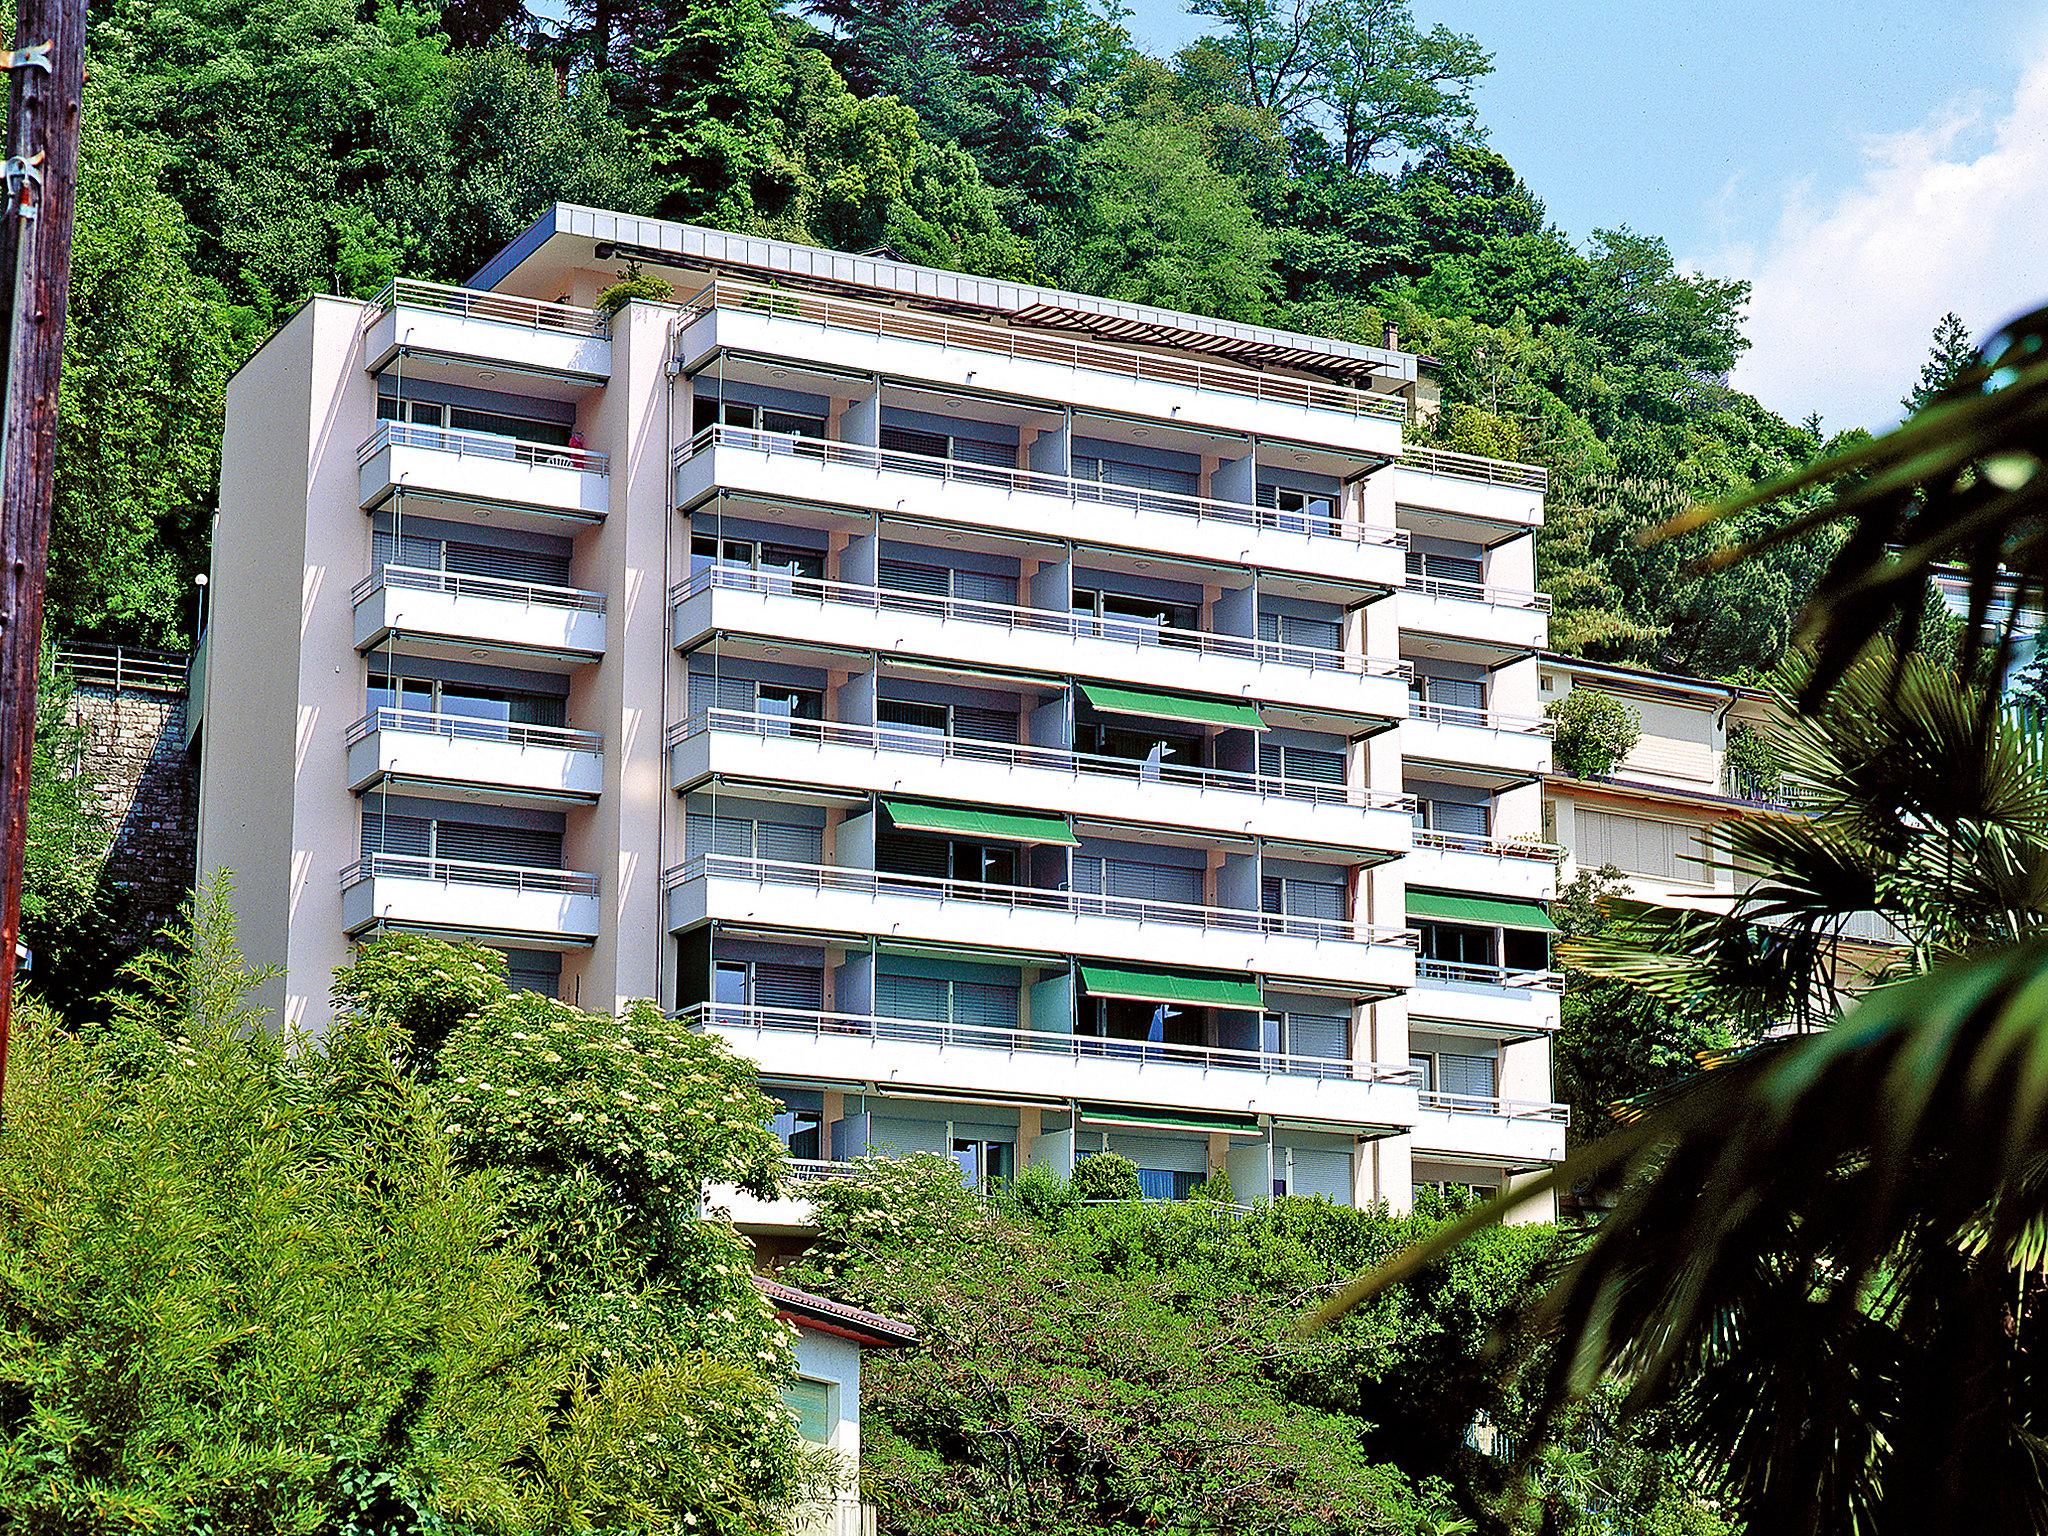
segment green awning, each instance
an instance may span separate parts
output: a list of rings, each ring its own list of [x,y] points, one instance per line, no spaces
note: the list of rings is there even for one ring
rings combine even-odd
[[[1254,1136],[1263,1134],[1255,1118],[1217,1114],[1206,1115],[1184,1112],[1172,1113],[1125,1107],[1097,1107],[1084,1104],[1079,1107],[1079,1119],[1087,1123],[1206,1132],[1221,1132],[1232,1135]]]
[[[1241,978],[1172,972],[1147,971],[1084,963],[1080,967],[1081,980],[1088,993],[1097,997],[1171,1003],[1242,1010],[1259,1010],[1263,1006],[1258,984]]]
[[[1079,683],[1077,688],[1093,707],[1105,713],[1154,717],[1183,722],[1262,730],[1267,726],[1255,706],[1239,702],[1186,696],[1090,683]]]
[[[880,804],[898,829],[952,835],[979,836],[1024,843],[1077,845],[1078,841],[1065,817],[1000,811],[906,800],[884,799]]]
[[[1538,902],[1481,897],[1410,888],[1406,897],[1406,910],[1410,919],[1425,919],[1522,929],[1551,933],[1558,931],[1542,903]]]

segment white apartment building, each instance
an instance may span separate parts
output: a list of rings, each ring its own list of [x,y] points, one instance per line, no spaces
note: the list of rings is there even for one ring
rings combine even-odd
[[[274,335],[231,384],[203,674],[201,870],[232,870],[246,950],[282,968],[272,1002],[312,1029],[353,943],[387,929],[470,937],[505,950],[516,981],[598,1010],[650,995],[756,1061],[798,1165],[819,1176],[870,1150],[948,1153],[977,1179],[1111,1149],[1137,1163],[1147,1194],[1172,1198],[1219,1174],[1245,1203],[1285,1191],[1405,1208],[1418,1182],[1493,1186],[1561,1156],[1565,1126],[1549,1080],[1559,990],[1546,950],[1556,865],[1540,831],[1550,745],[1537,687],[1548,605],[1533,587],[1544,478],[1532,468],[1403,446],[1418,376],[1412,354],[561,204],[461,288],[401,281],[376,302],[315,298]],[[592,307],[628,261],[673,284],[673,301]]]

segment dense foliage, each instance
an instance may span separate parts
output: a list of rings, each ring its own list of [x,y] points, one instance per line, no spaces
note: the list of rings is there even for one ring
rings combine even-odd
[[[1554,725],[1554,761],[1559,772],[1581,779],[1609,776],[1637,745],[1641,734],[1640,712],[1620,698],[1592,687],[1574,687],[1569,693],[1547,705],[1545,712]]]

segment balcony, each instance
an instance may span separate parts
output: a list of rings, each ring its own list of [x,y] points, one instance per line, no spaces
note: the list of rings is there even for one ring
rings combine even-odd
[[[1419,958],[1409,999],[1410,1025],[1425,1019],[1478,1028],[1508,1036],[1525,1036],[1553,1032],[1558,1026],[1563,977],[1553,971],[1523,971],[1497,966]]]
[[[1250,564],[1325,580],[1381,588],[1404,583],[1406,535],[1399,530],[1245,503],[1132,488],[1085,479],[727,426],[712,426],[675,450],[674,491],[676,506],[687,510],[718,493],[773,502],[806,501],[830,507],[887,508],[935,524],[1177,556],[1236,567]]]
[[[687,299],[677,355],[687,373],[721,350],[791,359],[862,377],[881,375],[1032,400],[1056,401],[1126,417],[1134,415],[1242,434],[1286,437],[1389,457],[1400,451],[1400,426],[1409,412],[1401,397],[1167,353],[1081,340],[720,277]]]
[[[1129,759],[978,739],[921,735],[904,729],[712,709],[677,724],[669,738],[671,787],[684,791],[712,776],[1024,808],[1042,812],[1307,844],[1357,852],[1363,859],[1389,858],[1410,848],[1412,798],[1324,782],[1170,765],[1154,767]]]
[[[1562,1159],[1570,1109],[1564,1104],[1424,1091],[1419,1096],[1418,1113],[1413,1132],[1415,1155],[1420,1159],[1439,1153],[1462,1159],[1496,1161],[1509,1165],[1548,1163]]]
[[[1406,444],[1391,472],[1397,505],[1462,519],[1532,528],[1541,527],[1548,472],[1543,467]]]
[[[1390,721],[1405,717],[1408,663],[1307,646],[996,603],[966,600],[715,565],[698,572],[671,592],[673,641],[685,648],[721,631],[834,648],[1093,678],[1184,693],[1219,695],[1355,719],[1363,715]]]
[[[568,670],[600,657],[605,649],[605,599],[602,593],[417,567],[385,564],[353,590],[355,646],[363,652],[392,642],[407,653],[440,655],[458,659],[501,653],[519,655],[526,664],[548,670]]]
[[[1401,626],[1404,630],[1472,643],[1511,655],[1539,651],[1547,645],[1551,600],[1548,594],[1410,574],[1399,598]]]
[[[581,449],[526,441],[495,434],[382,421],[358,450],[359,503],[368,510],[379,507],[403,491],[408,510],[445,514],[561,533],[564,522],[586,525],[602,522],[609,504],[608,456]]]
[[[1415,1072],[1408,1066],[1117,1039],[1050,1031],[994,1028],[777,1008],[700,1005],[681,1014],[689,1026],[716,1034],[771,1078],[870,1083],[882,1094],[907,1089],[1061,1099],[1076,1095],[1155,1108],[1296,1118],[1346,1126],[1404,1128],[1415,1118]]]
[[[349,789],[358,795],[377,785],[430,790],[436,797],[475,803],[512,804],[594,803],[602,788],[601,738],[594,733],[387,707],[378,709],[354,723],[346,738]]]
[[[598,876],[582,872],[378,853],[344,869],[340,878],[344,930],[353,937],[375,929],[403,929],[545,949],[574,949],[594,942],[598,923]]]
[[[611,348],[606,320],[591,309],[401,278],[388,286],[374,302],[364,327],[364,349],[368,370],[377,373],[402,356],[413,369],[451,363],[466,368],[472,381],[478,369],[552,378],[585,387],[607,381],[611,372]]]
[[[1554,724],[1547,719],[1463,706],[1412,701],[1410,718],[1402,728],[1402,752],[1407,760],[1448,764],[1509,783],[1524,782],[1542,777],[1551,771]]]
[[[671,870],[665,880],[669,929],[678,932],[709,919],[800,926],[813,930],[983,948],[994,938],[1008,949],[1101,957],[1171,967],[1198,959],[1206,967],[1247,971],[1358,988],[1360,995],[1405,988],[1413,979],[1415,934],[1404,928],[1377,928],[1347,919],[1324,919],[1038,888],[907,875],[707,853]]]
[[[1409,884],[1529,901],[1549,900],[1555,891],[1557,863],[1565,851],[1555,845],[1528,838],[1478,836],[1417,827],[1414,831],[1412,849],[1402,868]]]

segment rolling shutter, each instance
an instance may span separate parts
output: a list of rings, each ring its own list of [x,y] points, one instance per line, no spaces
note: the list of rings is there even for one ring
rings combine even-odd
[[[557,832],[439,821],[434,829],[436,858],[526,867],[557,869],[562,867],[562,835]]]
[[[1016,467],[1017,449],[1010,445],[956,436],[950,440],[950,457],[968,463],[984,466],[1011,469]]]
[[[1262,743],[1259,750],[1259,770],[1264,776],[1340,785],[1345,782],[1345,754],[1340,750]]]
[[[950,594],[950,571],[947,567],[895,559],[882,559],[879,564],[879,585],[890,590],[942,598]]]
[[[432,825],[428,819],[409,815],[390,815],[366,810],[363,814],[361,832],[361,855],[366,860],[379,853],[425,858],[431,853]]]
[[[1286,1016],[1288,1054],[1334,1060],[1346,1058],[1348,1021],[1342,1017],[1297,1013],[1290,1013]]]
[[[1488,1098],[1495,1096],[1494,1058],[1486,1056],[1439,1053],[1438,1058],[1438,1076],[1437,1091],[1449,1094]]]
[[[905,836],[891,833],[877,839],[877,868],[884,873],[907,875],[944,880],[950,873],[949,844],[941,839]]]
[[[957,570],[952,573],[953,595],[961,600],[1003,605],[1014,605],[1017,597],[1017,583],[1013,577],[975,571]]]
[[[1444,801],[1428,801],[1427,806],[1427,825],[1430,829],[1455,835],[1481,837],[1487,835],[1489,827],[1489,812],[1486,806]]]
[[[567,586],[570,578],[570,562],[566,556],[542,552],[465,543],[449,542],[445,547],[446,569],[463,574],[544,585]]]
[[[823,972],[815,968],[790,964],[756,963],[753,969],[753,1003],[758,1006],[820,1011],[823,999]]]
[[[752,714],[757,708],[757,685],[754,679],[716,676],[708,673],[692,672],[689,679],[689,708],[693,715],[702,714],[714,708]]]
[[[739,817],[692,812],[686,816],[686,846],[693,856],[703,852],[800,864],[817,865],[822,863],[822,832],[819,828]]]
[[[1202,872],[1194,869],[1148,864],[1129,860],[1082,855],[1074,859],[1074,883],[1076,891],[1125,899],[1173,902],[1198,906],[1202,898]]]
[[[1091,457],[1075,457],[1074,474],[1078,478],[1127,489],[1193,496],[1199,492],[1199,476],[1197,472]]]
[[[978,706],[955,705],[951,711],[954,735],[974,740],[1011,743],[1016,743],[1018,731],[1018,715],[1009,711]]]
[[[884,425],[880,431],[880,446],[884,451],[911,453],[936,458],[946,458],[949,440],[945,435],[916,429]]]
[[[946,984],[936,979],[895,975],[883,973],[876,976],[877,1011],[884,1017],[944,1023],[947,1018]]]
[[[1261,612],[1258,617],[1258,639],[1268,643],[1281,643],[1334,651],[1342,650],[1342,627],[1339,621],[1268,612]]]
[[[1018,993],[1016,987],[987,983],[957,981],[952,984],[952,1014],[955,1022],[979,1027],[1013,1029],[1018,1025]]]

